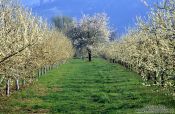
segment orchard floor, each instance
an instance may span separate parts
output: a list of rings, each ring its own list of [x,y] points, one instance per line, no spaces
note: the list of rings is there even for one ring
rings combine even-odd
[[[135,73],[127,70],[120,65],[108,63],[107,61],[100,59],[95,59],[90,63],[84,60],[75,59],[70,61],[66,64],[62,65],[57,69],[52,70],[45,75],[40,78],[39,81],[24,90],[14,93],[8,98],[0,98],[0,111],[2,114],[7,113],[13,114],[14,113],[20,114],[21,113],[47,113],[70,114],[132,114],[147,111],[147,113],[153,112],[156,113],[173,113],[175,105],[175,100],[172,96],[166,95],[167,91],[159,89],[155,87],[147,87],[142,85],[142,81],[140,77]]]

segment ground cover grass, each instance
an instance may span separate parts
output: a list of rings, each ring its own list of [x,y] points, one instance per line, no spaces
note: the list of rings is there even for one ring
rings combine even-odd
[[[66,64],[62,65],[57,69],[52,70],[42,77],[35,84],[24,90],[15,93],[8,98],[0,98],[0,112],[4,114],[5,113],[47,113],[70,114],[127,114],[136,113],[140,111],[149,110],[146,108],[154,108],[150,110],[158,110],[153,106],[159,106],[157,107],[164,111],[168,109],[172,111],[175,106],[175,101],[172,96],[166,95],[167,91],[158,89],[157,87],[147,87],[142,85],[142,79],[136,73],[132,72],[117,64],[111,64],[104,60],[100,59],[95,59],[90,63],[85,60],[73,59]],[[162,109],[165,107],[167,109]]]

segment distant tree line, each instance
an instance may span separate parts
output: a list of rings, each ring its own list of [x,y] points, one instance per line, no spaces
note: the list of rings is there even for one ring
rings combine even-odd
[[[77,21],[76,21],[69,17],[63,16],[55,17],[53,18],[53,22],[56,27],[61,30],[66,34],[68,38],[70,38],[76,50],[76,56],[78,57],[82,57],[88,55],[85,53],[88,53],[89,61],[91,61],[91,57],[93,48],[95,48],[98,44],[107,42],[110,40],[114,40],[114,31],[111,37],[111,31],[110,29],[107,15],[103,13],[98,13],[96,14],[91,16],[89,15],[83,15],[81,19]]]

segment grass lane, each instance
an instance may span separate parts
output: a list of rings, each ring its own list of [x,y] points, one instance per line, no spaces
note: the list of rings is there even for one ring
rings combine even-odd
[[[166,106],[167,108],[171,108],[175,107],[175,100],[173,100],[173,97],[165,95],[166,91],[159,90],[155,87],[148,87],[142,86],[142,82],[139,76],[135,73],[127,70],[121,66],[116,64],[111,64],[104,60],[100,59],[96,59],[91,63],[81,60],[75,59],[70,61],[66,64],[61,66],[57,69],[52,70],[48,74],[44,76],[35,84],[29,88],[20,92],[15,93],[9,98],[5,100],[0,103],[0,111],[3,113],[11,113],[9,112],[18,113],[57,113],[62,114],[66,113],[71,114],[101,114],[132,113],[136,113],[140,109],[147,106],[158,105]]]

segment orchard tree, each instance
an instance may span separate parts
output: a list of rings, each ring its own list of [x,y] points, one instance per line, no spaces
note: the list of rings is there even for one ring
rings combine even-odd
[[[90,62],[91,60],[91,56],[92,50],[97,44],[107,42],[109,41],[109,37],[111,32],[110,31],[108,20],[108,18],[106,14],[103,13],[99,13],[94,15],[93,16],[85,15],[81,18],[77,25],[72,28],[68,33],[68,37],[70,37],[74,45],[79,52],[82,53],[82,50],[87,49]]]
[[[123,36],[122,37],[120,41],[110,43],[106,43],[100,50],[99,48],[99,54],[104,57],[108,59],[115,59],[115,63],[116,62],[136,72],[141,75],[144,80],[148,82],[149,86],[151,84],[160,86],[170,88],[170,89],[175,87],[175,33],[175,4],[174,6],[175,2],[174,0],[165,0],[159,4],[155,5],[155,7],[150,9],[152,10],[151,11],[148,16],[148,20],[146,21],[140,18],[138,18],[137,27],[135,28],[130,28],[129,32]]]
[[[1,25],[0,34],[0,84],[4,85],[5,90],[7,95],[11,94],[10,93],[11,86],[16,86],[16,90],[19,90],[20,82],[22,81],[24,86],[26,82],[32,83],[37,77],[36,72],[44,69],[44,74],[48,67],[48,66],[52,66],[57,63],[72,57],[73,51],[72,45],[68,38],[54,28],[48,26],[47,22],[43,21],[43,19],[39,17],[32,15],[31,11],[26,9],[16,0],[0,0],[0,27]]]

